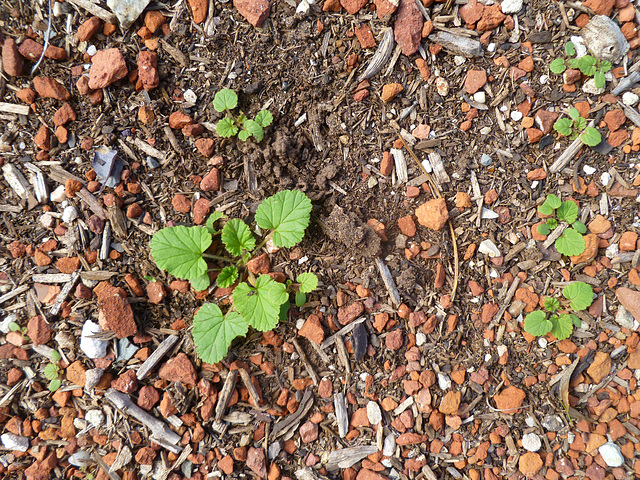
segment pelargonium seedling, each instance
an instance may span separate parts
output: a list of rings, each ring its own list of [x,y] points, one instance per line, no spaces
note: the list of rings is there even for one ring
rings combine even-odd
[[[525,331],[530,334],[536,336],[542,336],[550,333],[559,340],[563,340],[569,338],[573,330],[573,326],[580,327],[581,323],[579,317],[572,313],[563,312],[559,313],[562,307],[558,299],[551,297],[545,297],[543,300],[544,310],[535,310],[526,316],[524,322]],[[590,306],[593,300],[593,292],[592,288],[589,284],[582,282],[572,282],[565,286],[562,293],[565,298],[570,302],[570,307],[575,311],[584,310]]]
[[[551,72],[559,75],[565,72],[566,68],[578,69],[585,75],[594,78],[596,88],[603,88],[606,82],[605,73],[611,70],[612,66],[609,61],[597,59],[593,56],[588,54],[578,58],[570,58],[567,60],[561,58],[557,58],[552,61],[549,66]],[[575,45],[571,42],[567,42],[565,46],[565,52],[568,57],[574,57],[576,53]]]
[[[568,137],[572,140],[579,136],[582,143],[589,146],[596,146],[600,144],[602,139],[599,131],[593,127],[587,127],[587,120],[581,116],[579,112],[576,108],[572,107],[568,112],[569,118],[564,117],[559,119],[554,123],[553,127],[560,135]]]
[[[241,111],[239,115],[234,115],[233,110],[237,107],[238,101],[238,95],[231,89],[222,89],[216,93],[213,102],[213,107],[217,112],[227,114],[216,124],[216,131],[222,137],[228,138],[237,135],[240,140],[245,141],[253,135],[257,142],[261,142],[264,136],[264,128],[268,127],[273,121],[273,115],[267,110],[263,110],[259,112],[253,120],[248,118]]]
[[[195,290],[202,291],[210,286],[209,272],[217,271],[216,284],[221,288],[232,288],[232,306],[224,313],[217,304],[203,304],[194,316],[192,333],[197,353],[204,362],[216,363],[224,357],[231,343],[236,337],[246,335],[249,327],[262,331],[272,330],[287,314],[290,293],[295,293],[295,305],[302,306],[306,301],[306,294],[317,288],[318,280],[315,274],[307,272],[298,275],[295,283],[290,280],[283,284],[264,274],[255,277],[246,267],[254,252],[260,250],[269,238],[276,247],[289,249],[300,242],[310,221],[311,201],[303,192],[293,190],[279,192],[263,201],[256,211],[255,220],[258,227],[268,233],[258,246],[251,229],[243,220],[236,218],[228,220],[219,231],[216,224],[224,215],[216,211],[208,218],[205,226],[178,226],[161,229],[151,239],[151,253],[157,266],[173,275],[190,281]],[[226,252],[212,253],[208,251],[218,234]],[[215,263],[216,267],[210,268],[210,263]]]
[[[52,363],[50,363],[45,366],[44,373],[45,376],[50,382],[48,387],[51,392],[55,392],[60,388],[61,384],[61,370],[58,364],[61,358],[60,354],[54,349],[51,353],[51,357]]]
[[[544,203],[538,208],[539,213],[546,216],[551,216],[555,214],[555,218],[548,218],[545,223],[542,223],[537,226],[537,233],[541,235],[547,235],[553,230],[559,226],[559,222],[564,222],[569,225],[555,241],[555,246],[558,252],[564,255],[570,256],[579,255],[585,251],[586,244],[582,234],[586,233],[586,227],[582,222],[577,220],[579,210],[577,204],[573,201],[561,201],[560,198],[553,194],[549,194],[546,198]]]

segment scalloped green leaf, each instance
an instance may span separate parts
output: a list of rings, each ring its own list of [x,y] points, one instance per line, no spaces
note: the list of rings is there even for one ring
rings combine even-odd
[[[569,118],[561,118],[555,121],[553,126],[554,130],[558,132],[561,136],[568,136],[572,134],[573,121]]]
[[[262,110],[256,115],[255,120],[261,127],[265,128],[269,126],[273,121],[273,116],[269,110]]]
[[[216,281],[219,287],[223,288],[227,288],[234,284],[238,277],[239,276],[237,267],[230,265],[232,266],[227,266],[222,269],[217,278]]]
[[[238,128],[230,117],[226,117],[217,122],[216,130],[219,135],[224,138],[228,138],[233,136],[238,133]]]
[[[299,291],[305,293],[311,292],[317,288],[318,284],[318,277],[313,273],[309,272],[305,272],[298,275],[296,281],[300,284]]]
[[[598,66],[600,71],[604,73],[605,73],[611,70],[612,66],[611,62],[610,62],[606,60],[601,60]]]
[[[253,250],[255,247],[255,239],[245,222],[236,218],[228,221],[223,227],[221,235],[221,239],[228,252],[235,256],[240,256],[244,250],[249,251]]]
[[[563,73],[566,69],[565,61],[564,60],[560,58],[556,58],[550,63],[549,67],[551,72],[558,75]]]
[[[255,138],[258,143],[261,142],[264,136],[264,132],[263,128],[257,121],[248,119],[244,124],[245,131],[249,132]]]
[[[594,81],[596,88],[602,88],[605,86],[606,82],[606,78],[604,73],[600,71],[595,71],[594,76]]]
[[[259,227],[273,230],[272,239],[274,244],[279,247],[291,247],[300,242],[309,223],[312,206],[310,199],[301,191],[293,190],[284,190],[262,201],[256,212],[255,219]]]
[[[59,374],[59,368],[57,365],[53,364],[47,364],[44,369],[44,376],[48,379],[50,380],[54,380],[58,378]]]
[[[218,230],[216,230],[214,225],[216,221],[222,218],[226,217],[224,213],[218,211],[214,211],[208,218],[205,225],[207,229],[212,235],[218,233]]]
[[[570,224],[574,223],[576,221],[579,211],[577,204],[573,201],[563,201],[559,207],[556,212],[558,220],[564,221]]]
[[[572,282],[563,288],[563,296],[569,300],[572,309],[576,311],[584,310],[592,304],[593,298],[593,291],[592,286],[584,282]]]
[[[212,242],[212,237],[205,227],[195,227],[175,226],[162,229],[155,233],[150,243],[151,254],[157,266],[161,269],[167,270],[171,274],[179,278],[187,279],[192,281],[205,273],[207,269],[207,265],[202,256]]]
[[[553,230],[558,226],[558,222],[557,219],[553,218],[549,218],[548,220],[547,218],[546,225],[548,226],[549,230]]]
[[[211,281],[208,272],[205,273],[194,279],[190,280],[191,285],[196,292],[204,291],[209,288]]]
[[[574,126],[575,130],[579,132],[583,131],[586,127],[587,125],[587,119],[581,116],[574,120]]]
[[[238,312],[232,310],[223,315],[219,307],[214,304],[209,303],[202,305],[194,317],[192,334],[197,353],[204,362],[211,363],[216,363],[223,359],[226,355],[231,342],[238,336],[245,336],[248,330],[248,326],[246,322]]]
[[[48,387],[51,392],[54,392],[58,390],[61,386],[61,380],[57,378],[55,379],[50,381],[50,382]]]
[[[553,315],[550,320],[552,324],[551,334],[559,340],[563,340],[569,338],[573,330],[573,322],[569,314],[562,314],[560,315]]]
[[[247,130],[241,130],[238,135],[238,138],[242,141],[246,141],[251,136],[251,132],[250,132]]]
[[[246,321],[249,325],[261,331],[268,331],[273,329],[278,323],[281,307],[288,299],[285,285],[277,282],[267,275],[260,275],[256,280],[254,288],[244,282],[239,284],[234,290],[232,296],[234,306]]]
[[[580,136],[582,143],[589,146],[596,146],[600,144],[602,140],[601,134],[596,128],[592,127],[586,127],[583,132]]]
[[[578,59],[578,67],[584,75],[593,76],[596,72],[596,60],[592,55],[586,55]]]
[[[585,224],[580,221],[575,221],[574,223],[573,221],[572,227],[581,234],[583,234],[584,235],[587,231]]]
[[[550,233],[550,229],[548,225],[545,223],[543,223],[536,226],[537,233],[540,235],[547,235]]]
[[[553,313],[559,310],[560,309],[560,305],[559,301],[555,298],[551,297],[545,297],[543,301],[544,307],[548,312]]]
[[[570,41],[565,44],[565,53],[569,56],[574,56],[576,53],[575,46],[572,41],[571,43]]]
[[[555,242],[555,246],[558,252],[564,255],[569,256],[579,255],[584,252],[586,245],[584,238],[574,228],[567,228],[559,238]]]
[[[546,204],[550,206],[554,210],[560,207],[561,203],[561,201],[559,197],[554,194],[548,194],[543,205]]]
[[[231,89],[222,89],[216,93],[213,102],[213,106],[216,111],[221,113],[228,109],[229,110],[234,109],[237,105],[238,101],[238,97],[235,91]]]
[[[580,116],[580,114],[577,108],[573,107],[569,109],[568,114],[571,119],[575,120],[579,118]]]
[[[550,331],[553,326],[551,322],[547,319],[545,313],[539,310],[531,312],[524,320],[525,331],[530,334],[536,336],[540,336],[544,335]]]

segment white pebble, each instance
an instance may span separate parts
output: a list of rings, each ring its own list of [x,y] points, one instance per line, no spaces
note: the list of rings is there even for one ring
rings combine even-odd
[[[535,433],[528,433],[523,435],[522,440],[522,444],[524,449],[531,452],[537,452],[541,447],[541,441],[539,436]]]
[[[448,375],[445,374],[441,372],[439,373],[438,374],[438,382],[440,389],[444,391],[450,389],[452,384],[451,380]]]
[[[437,77],[436,80],[436,86],[437,92],[440,96],[445,97],[446,97],[449,91],[449,85],[447,81],[443,78],[441,77]]]
[[[383,455],[386,457],[391,457],[395,453],[396,447],[396,442],[395,438],[393,434],[390,434],[385,437],[383,447]]]
[[[593,167],[589,165],[584,165],[583,168],[584,173],[587,175],[593,175],[597,170]]]
[[[486,100],[486,95],[484,91],[477,91],[473,96],[475,102],[482,104],[484,104]]]
[[[81,349],[90,359],[103,358],[107,353],[108,342],[106,341],[94,338],[90,338],[92,335],[103,332],[103,329],[97,324],[88,319],[84,324],[82,330],[80,344]]]
[[[492,42],[487,45],[487,50],[489,53],[493,53],[494,52],[496,48],[496,44]]]
[[[503,13],[507,15],[517,13],[522,9],[523,4],[523,0],[503,0],[501,4],[501,9]]]
[[[63,202],[66,198],[65,188],[64,185],[59,185],[50,195],[50,200],[55,203],[59,203]]]
[[[466,62],[466,58],[462,56],[457,55],[455,56],[454,57],[454,62],[456,66],[459,66],[465,63]]]
[[[635,106],[640,100],[640,96],[632,92],[625,92],[622,96],[622,100],[625,105],[631,106]]]
[[[417,346],[421,346],[425,344],[427,340],[427,337],[425,333],[423,332],[420,332],[416,333],[416,344]]]
[[[96,427],[101,426],[104,421],[104,415],[102,411],[97,409],[87,411],[85,415],[85,420],[90,424]]]
[[[0,436],[0,439],[5,448],[11,451],[15,451],[26,452],[29,448],[29,440],[27,437],[13,434],[14,433],[5,433]]]
[[[183,96],[186,102],[195,104],[197,100],[197,95],[191,89],[187,89],[183,94]]]
[[[595,83],[595,79],[592,78],[588,80],[583,84],[582,91],[587,94],[596,95],[600,95],[604,93],[605,91],[605,87],[597,87]]]
[[[622,466],[624,462],[624,459],[622,455],[619,446],[610,441],[599,447],[598,451],[607,465],[610,467],[616,468]]]
[[[548,343],[547,339],[540,337],[538,340],[538,345],[543,349],[547,347]]]
[[[487,254],[489,257],[494,258],[500,257],[501,253],[497,246],[490,240],[487,239],[481,242],[478,248],[479,253],[483,254]]]
[[[601,184],[605,187],[607,187],[612,178],[612,177],[608,172],[604,172],[600,177]]]
[[[88,55],[93,56],[97,53],[97,48],[94,46],[96,45],[91,45],[87,48],[86,52]]]
[[[523,117],[523,114],[519,111],[516,110],[511,112],[510,116],[513,121],[516,122],[520,121]]]
[[[379,424],[382,418],[381,410],[378,404],[374,401],[369,401],[367,405],[367,414],[369,422],[373,425]]]
[[[78,213],[77,209],[73,206],[72,207],[71,205],[64,208],[62,216],[62,221],[67,224],[71,223],[73,221],[78,218]]]
[[[55,220],[50,214],[46,213],[42,215],[39,217],[40,224],[46,228],[53,228],[55,225]]]
[[[549,80],[549,76],[545,74],[544,74],[540,76],[539,81],[541,85],[545,85]]]
[[[17,323],[17,316],[14,314],[10,314],[0,322],[0,332],[7,334],[11,331],[10,326],[11,323]]]
[[[488,126],[481,128],[480,133],[483,135],[487,135],[492,132],[492,128]]]

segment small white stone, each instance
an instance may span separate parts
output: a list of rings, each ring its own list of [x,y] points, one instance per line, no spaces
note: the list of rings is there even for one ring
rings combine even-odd
[[[527,426],[531,428],[536,426],[536,423],[534,418],[530,416],[528,416],[525,418],[525,422]]]
[[[90,359],[103,358],[107,353],[108,342],[100,339],[90,338],[92,335],[103,332],[103,329],[97,324],[88,319],[84,324],[82,330],[80,344],[80,348]]]
[[[463,64],[467,61],[465,57],[457,55],[455,56],[454,57],[454,62],[456,66],[459,66]]]
[[[490,127],[488,126],[481,128],[480,133],[483,135],[487,135],[493,131],[494,130]]]
[[[439,371],[438,376],[438,382],[440,389],[444,391],[450,389],[452,384],[449,376]]]
[[[584,173],[587,175],[593,175],[597,170],[593,167],[589,165],[584,165],[583,168]]]
[[[607,187],[612,178],[612,177],[608,172],[604,172],[600,177],[601,184],[605,187]]]
[[[523,4],[523,0],[504,0],[501,4],[501,9],[503,13],[507,15],[517,13],[522,9]]]
[[[86,52],[88,55],[93,56],[97,53],[97,48],[94,46],[96,45],[91,45],[87,48]]]
[[[69,205],[70,206],[65,207],[63,211],[62,217],[62,221],[67,224],[71,223],[73,221],[78,218],[78,213],[77,209],[73,206]]]
[[[549,76],[545,74],[544,74],[539,77],[539,82],[541,85],[545,85],[549,80]]]
[[[520,121],[523,117],[523,114],[519,111],[516,110],[511,112],[510,116],[513,121],[516,122]]]
[[[605,254],[607,258],[612,259],[619,253],[619,247],[617,243],[608,246],[605,251]]]
[[[625,105],[632,106],[632,107],[636,105],[640,100],[640,96],[632,92],[627,91],[629,92],[625,92],[622,96],[622,100]]]
[[[616,323],[618,323],[621,327],[629,329],[633,329],[634,323],[634,319],[632,315],[624,306],[620,305],[618,308],[615,318]]]
[[[622,455],[619,446],[610,441],[599,447],[598,450],[606,464],[610,467],[615,468],[622,466],[624,463],[624,459]]]
[[[547,348],[548,342],[546,338],[540,337],[538,340],[538,344],[542,349]]]
[[[55,220],[50,214],[46,213],[42,215],[41,215],[39,219],[40,224],[46,228],[53,228],[55,225]]]
[[[10,324],[13,323],[17,323],[17,317],[15,314],[11,314],[6,317],[0,323],[0,332],[4,333],[5,334],[9,333],[11,331]]]
[[[490,240],[487,239],[481,242],[478,248],[479,253],[483,254],[487,254],[489,257],[494,258],[500,257],[501,253],[497,246]]]
[[[605,91],[605,87],[598,88],[595,83],[595,79],[592,78],[588,80],[583,84],[582,91],[587,94],[596,95],[600,95],[604,93]]]
[[[390,457],[394,455],[396,448],[396,442],[394,434],[390,434],[385,437],[383,445],[383,455],[386,457]]]
[[[473,96],[475,102],[482,104],[484,104],[486,100],[486,95],[484,91],[477,91]]]
[[[487,50],[489,53],[493,53],[494,52],[496,48],[496,44],[492,42],[487,45]]]
[[[55,203],[59,203],[63,202],[66,198],[65,188],[64,185],[59,185],[50,195],[50,200]]]
[[[537,452],[541,447],[541,441],[539,436],[535,433],[528,433],[523,435],[522,440],[522,444],[525,449],[531,452]]]
[[[68,460],[70,464],[80,468],[90,466],[95,462],[87,452],[83,450],[79,450],[79,451],[70,456]]]
[[[85,419],[77,417],[73,419],[73,426],[77,429],[82,430],[86,428],[88,423]]]
[[[367,405],[367,414],[369,421],[372,425],[376,425],[380,423],[382,416],[380,408],[378,404],[374,401],[369,401]]]
[[[584,39],[580,36],[573,36],[569,39],[573,44],[575,48],[576,54],[576,58],[580,58],[587,54],[587,48],[584,42]]]
[[[427,337],[425,333],[423,332],[420,332],[416,333],[416,344],[417,346],[421,346],[425,344],[427,340]]]
[[[443,78],[441,77],[437,77],[436,80],[436,85],[437,93],[442,97],[446,97],[449,91],[449,85],[447,81]]]
[[[497,354],[501,357],[508,352],[508,347],[505,345],[498,345],[496,351],[497,349]]]
[[[90,424],[96,427],[101,426],[104,421],[104,415],[102,411],[97,409],[87,411],[85,415],[85,420]]]
[[[191,89],[187,89],[183,94],[183,96],[186,102],[195,104],[197,101],[197,95]]]
[[[11,451],[15,451],[26,452],[29,448],[29,440],[27,437],[13,434],[14,433],[5,433],[0,436],[0,439],[5,448]]]

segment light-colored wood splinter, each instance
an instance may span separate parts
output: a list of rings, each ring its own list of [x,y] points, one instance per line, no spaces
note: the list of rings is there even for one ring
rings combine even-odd
[[[225,412],[234,389],[236,384],[238,374],[238,370],[231,370],[228,374],[226,378],[218,399],[215,410],[214,419],[215,422],[220,422],[224,413]]]
[[[179,337],[176,335],[171,335],[166,338],[162,342],[140,367],[137,372],[137,379],[140,380],[144,379],[167,352],[173,348]]]
[[[260,406],[260,398],[258,393],[255,387],[252,382],[249,374],[244,368],[240,368],[238,371],[243,382],[248,391],[250,397],[255,406]]]
[[[311,378],[313,382],[316,386],[320,383],[317,375],[313,367],[310,363],[306,355],[295,338],[294,337],[291,341],[296,349],[299,356],[308,374]]]
[[[20,105],[3,102],[0,102],[0,112],[9,114],[28,115],[30,112],[30,107],[27,105]]]

